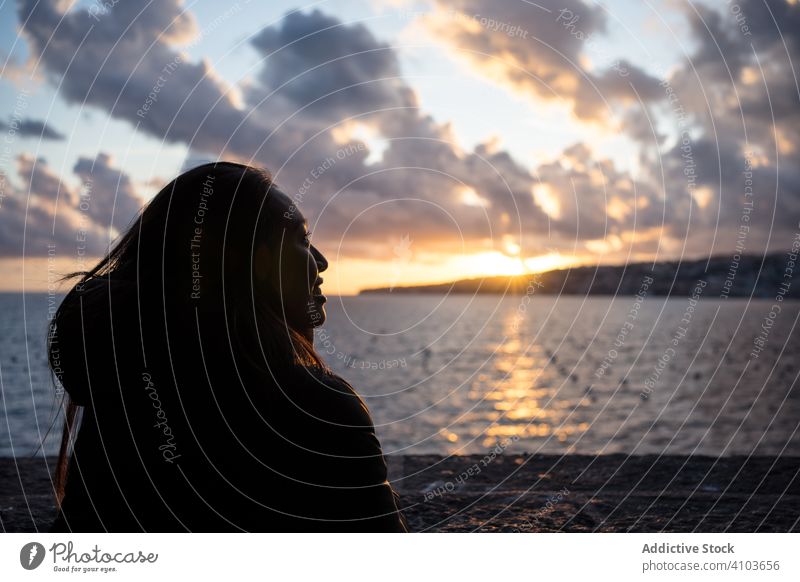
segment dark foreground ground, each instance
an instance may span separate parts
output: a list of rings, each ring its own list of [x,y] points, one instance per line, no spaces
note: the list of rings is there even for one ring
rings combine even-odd
[[[479,456],[446,457],[436,456],[410,456],[390,458],[390,478],[401,495],[404,511],[412,531],[420,531],[647,532],[779,532],[800,531],[800,457],[740,457],[622,456],[536,456],[502,455],[489,459]],[[0,527],[7,532],[46,531],[54,512],[48,463],[41,459],[4,459],[0,459]]]

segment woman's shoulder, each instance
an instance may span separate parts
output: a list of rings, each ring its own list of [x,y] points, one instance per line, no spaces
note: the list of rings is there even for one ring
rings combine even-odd
[[[357,396],[357,392],[349,382],[339,375],[329,370],[325,370],[317,368],[303,368],[302,372],[308,382],[319,386],[323,386],[329,390],[337,393]]]
[[[331,423],[346,428],[358,428],[374,430],[373,424],[368,408],[363,400],[349,382],[340,376],[330,371],[313,368],[304,368],[296,372],[295,376],[298,380],[287,387],[287,397],[291,400],[306,413],[316,417],[325,422]]]

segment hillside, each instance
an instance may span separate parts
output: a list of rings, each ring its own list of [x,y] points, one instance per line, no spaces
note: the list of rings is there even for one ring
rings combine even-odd
[[[549,271],[543,273],[513,276],[499,276],[459,280],[448,283],[362,290],[359,294],[436,294],[453,293],[472,294],[525,293],[542,294],[592,295],[630,295],[638,293],[645,277],[652,277],[653,281],[647,290],[647,295],[688,295],[699,279],[708,282],[702,293],[704,297],[720,296],[726,288],[729,297],[775,297],[782,288],[784,297],[800,297],[800,267],[794,267],[787,253],[776,253],[764,256],[744,256],[736,263],[730,256],[681,262],[635,263],[622,266],[591,266]]]

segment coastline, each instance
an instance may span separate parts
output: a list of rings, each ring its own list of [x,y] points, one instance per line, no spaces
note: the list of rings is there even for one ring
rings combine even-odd
[[[484,464],[482,456],[409,455],[388,458],[391,483],[400,494],[402,506],[412,532],[800,532],[800,457],[780,456],[726,457],[659,455],[628,456],[616,454],[599,456],[579,455],[499,455]],[[56,461],[52,458],[0,458],[0,526],[4,532],[46,532],[55,512],[50,475]]]
[[[744,255],[735,260],[730,256],[719,255],[687,260],[629,263],[618,265],[598,265],[578,266],[520,275],[488,276],[426,284],[361,289],[359,295],[440,294],[498,295],[597,296],[631,296],[637,294],[644,279],[651,278],[648,295],[662,297],[685,297],[700,279],[708,285],[705,297],[756,299],[773,297],[784,281],[787,257],[785,252],[775,252],[764,255]],[[790,275],[785,298],[800,299],[800,271]]]

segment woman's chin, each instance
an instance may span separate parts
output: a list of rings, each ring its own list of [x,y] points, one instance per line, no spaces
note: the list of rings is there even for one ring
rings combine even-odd
[[[319,296],[314,296],[313,308],[309,310],[309,321],[312,327],[318,327],[324,324],[326,317],[325,307],[324,306],[325,300],[324,296],[321,296],[322,300],[319,300]]]

